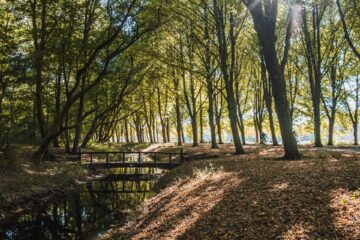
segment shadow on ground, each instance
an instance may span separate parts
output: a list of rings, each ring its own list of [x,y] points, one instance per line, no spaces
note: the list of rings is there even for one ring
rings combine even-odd
[[[183,179],[177,181],[163,190],[146,204],[143,212],[135,222],[122,229],[116,238],[131,239],[360,239],[360,192],[360,161],[355,157],[345,157],[341,154],[333,153],[327,155],[312,153],[301,161],[283,161],[257,158],[245,159],[234,156],[225,157],[218,161],[201,161],[188,166],[189,171],[187,179],[183,173]],[[261,156],[261,150],[256,155]]]

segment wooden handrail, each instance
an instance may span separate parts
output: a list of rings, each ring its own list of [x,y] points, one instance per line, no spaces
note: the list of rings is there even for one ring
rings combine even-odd
[[[188,153],[184,153],[182,148],[181,150],[180,148],[180,152],[157,152],[151,151],[153,152],[133,151],[92,151],[84,152],[80,150],[78,154],[79,154],[80,163],[82,159],[81,155],[90,155],[90,165],[94,164],[93,163],[93,155],[105,155],[105,163],[108,167],[110,163],[109,154],[122,154],[122,163],[125,164],[125,155],[128,154],[137,154],[138,156],[138,164],[141,164],[141,159],[142,155],[151,154],[155,155],[154,162],[155,166],[157,163],[156,155],[168,155],[169,157],[169,163],[172,164],[172,156],[175,155],[179,155],[180,157],[180,163],[183,163],[184,159],[184,155]]]
[[[128,154],[163,154],[167,155],[171,154],[178,155],[182,154],[185,155],[188,153],[180,152],[151,152],[133,151],[96,151],[92,152],[83,152],[79,153],[82,155],[91,154],[123,154],[121,153]]]

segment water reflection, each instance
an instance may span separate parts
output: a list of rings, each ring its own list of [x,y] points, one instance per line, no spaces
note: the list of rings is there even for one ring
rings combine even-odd
[[[95,235],[115,225],[121,225],[125,223],[132,212],[144,201],[153,195],[154,176],[162,171],[158,169],[143,169],[112,169],[110,175],[104,179],[91,182],[70,193],[54,198],[46,204],[42,204],[31,210],[8,219],[4,222],[0,222],[0,239],[85,239]]]

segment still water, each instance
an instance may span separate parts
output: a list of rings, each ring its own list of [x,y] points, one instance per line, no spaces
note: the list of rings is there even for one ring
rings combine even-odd
[[[37,205],[31,210],[23,212],[0,223],[0,239],[34,239],[38,240],[47,239],[90,239],[99,235],[110,228],[116,226],[121,226],[133,215],[135,210],[145,201],[154,195],[153,188],[156,177],[162,170],[151,168],[143,169],[113,169],[109,175],[105,178],[100,180],[95,180],[79,187],[78,189],[55,197],[46,203]]]

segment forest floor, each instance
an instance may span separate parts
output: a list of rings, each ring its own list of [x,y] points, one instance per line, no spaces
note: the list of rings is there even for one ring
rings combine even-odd
[[[302,159],[294,161],[285,161],[280,158],[283,152],[281,147],[249,145],[245,147],[247,155],[237,156],[231,154],[234,150],[231,145],[226,144],[217,149],[210,149],[206,144],[193,148],[188,145],[184,146],[185,151],[192,154],[199,153],[215,154],[220,157],[212,159],[191,161],[165,174],[157,184],[158,194],[146,202],[139,211],[138,217],[124,227],[114,229],[101,237],[105,239],[290,239],[360,239],[360,149],[355,147],[328,147],[320,149],[307,146],[301,148]],[[161,151],[170,151],[168,148]]]
[[[41,202],[75,188],[79,185],[96,178],[103,176],[102,173],[91,171],[86,167],[81,165],[74,157],[64,153],[63,149],[52,149],[57,157],[56,161],[46,161],[39,163],[30,160],[32,155],[37,147],[26,145],[18,145],[12,147],[6,156],[0,151],[0,221],[3,219],[30,207],[36,203]],[[152,147],[148,144],[127,144],[123,145],[117,144],[112,144],[108,145],[93,145],[89,146],[88,150],[102,151],[109,150],[138,150]]]

